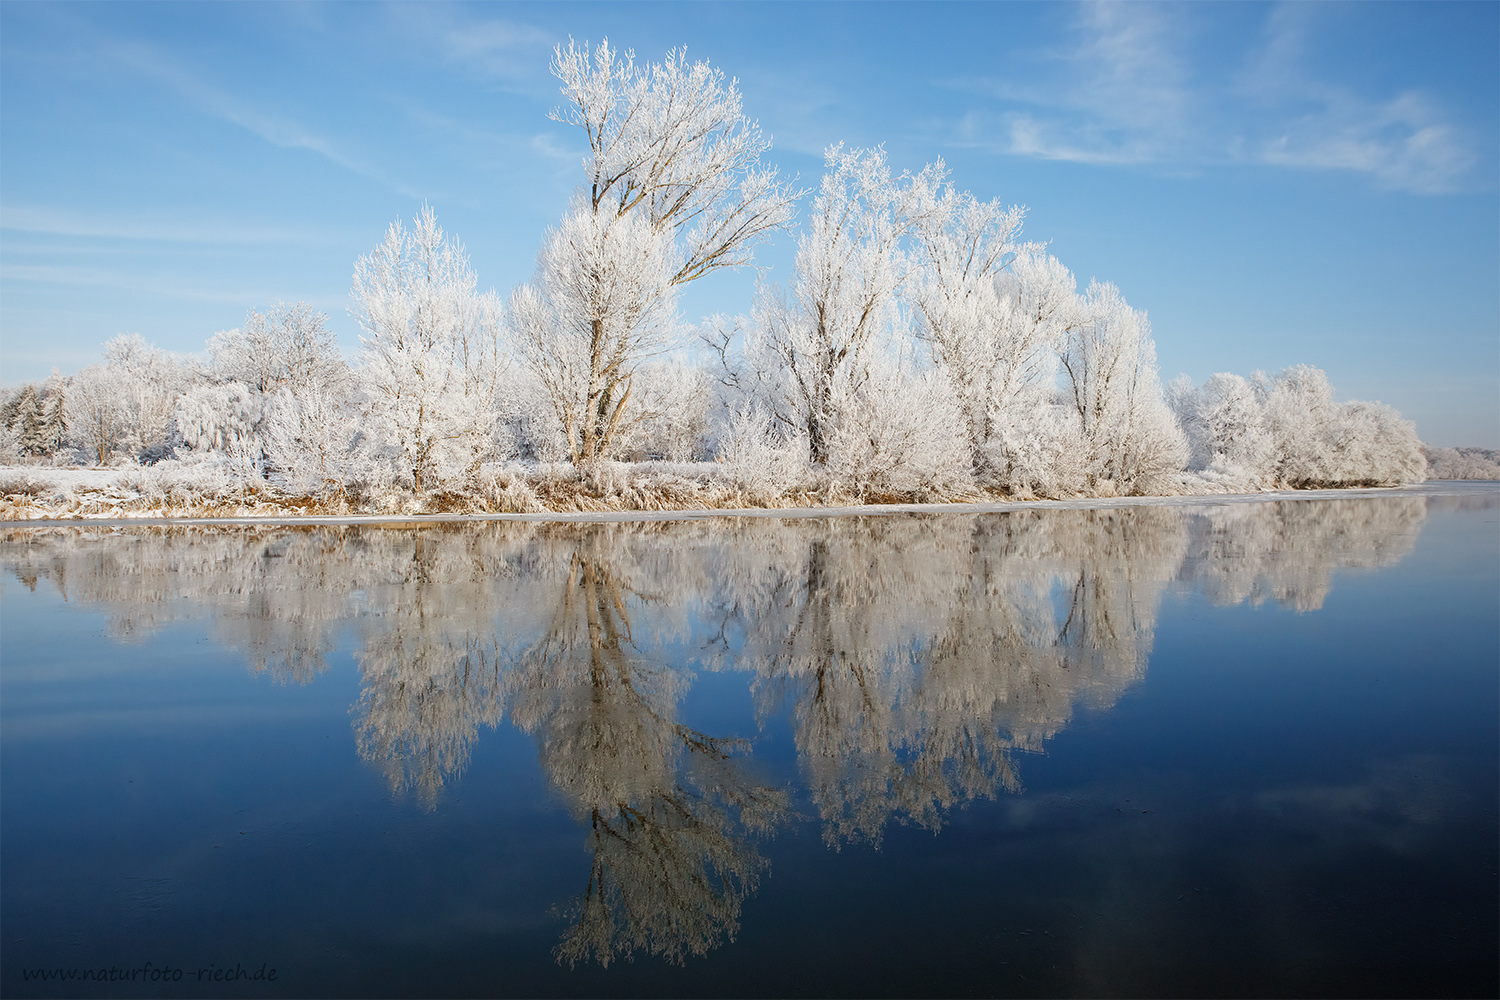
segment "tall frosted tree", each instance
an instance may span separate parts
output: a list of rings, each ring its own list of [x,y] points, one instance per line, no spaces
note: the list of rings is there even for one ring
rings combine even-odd
[[[835,437],[852,401],[865,389],[879,353],[892,351],[891,334],[900,322],[898,293],[909,269],[903,242],[924,212],[932,210],[932,192],[943,173],[939,163],[916,175],[892,175],[883,149],[849,150],[837,145],[826,152],[826,170],[798,245],[795,268],[788,288],[763,287],[757,301],[755,327],[747,350],[760,392],[784,428],[806,436],[812,462],[825,466],[833,455]]]
[[[539,255],[535,280],[512,296],[511,321],[524,362],[542,384],[567,435],[570,459],[579,466],[609,455],[629,411],[633,375],[640,363],[665,347],[674,322],[673,290],[717,270],[750,264],[754,245],[790,220],[795,197],[759,159],[771,145],[756,123],[744,115],[737,83],[704,62],[689,63],[684,50],[673,50],[662,62],[637,66],[631,52],[621,53],[605,41],[595,49],[570,43],[556,50],[552,66],[567,102],[551,117],[582,129],[589,145],[583,160],[585,179],[562,224],[548,236]]]
[[[1010,489],[1025,488],[1040,478],[1036,451],[1057,452],[1058,423],[1050,401],[1062,337],[1080,315],[1074,277],[1065,267],[1037,246],[1018,243],[1023,209],[980,200],[948,188],[917,228],[916,269],[913,292],[922,334],[931,348],[934,361],[950,380],[964,413],[972,469],[982,482]]]
[[[363,335],[363,381],[371,401],[372,433],[386,445],[398,479],[409,482],[419,491],[474,473],[486,453],[494,427],[494,405],[499,373],[500,310],[494,295],[476,293],[477,281],[461,244],[444,235],[430,206],[424,206],[409,229],[399,221],[392,224],[378,247],[356,262],[352,294]]]
[[[1166,400],[1156,366],[1155,348],[1146,314],[1130,307],[1115,285],[1092,282],[1081,303],[1082,315],[1068,330],[1060,355],[1069,400],[1084,444],[1088,485],[1100,489],[1106,481],[1121,491],[1138,493],[1161,489],[1167,476],[1182,469],[1187,459],[1187,442]]]

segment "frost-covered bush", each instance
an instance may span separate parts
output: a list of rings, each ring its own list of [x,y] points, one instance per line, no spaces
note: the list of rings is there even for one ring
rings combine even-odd
[[[674,461],[695,461],[707,458],[711,435],[710,412],[715,400],[714,379],[704,370],[679,359],[641,366],[633,380],[632,409],[619,451],[633,457]]]
[[[347,483],[370,478],[375,470],[357,447],[360,423],[357,406],[326,391],[310,390],[299,393],[285,387],[267,398],[265,432],[266,455],[273,481],[294,492],[313,493],[339,490]]]
[[[262,473],[264,454],[263,427],[266,417],[264,396],[240,381],[194,386],[178,397],[175,404],[175,424],[184,449],[202,454],[216,453],[238,469],[244,478],[258,478]]]
[[[1088,450],[1075,413],[1069,403],[1047,400],[1028,410],[1013,410],[995,422],[986,452],[987,478],[990,483],[1014,495],[1055,497],[1079,494],[1087,490],[1090,465],[1087,459]]]
[[[808,464],[805,438],[796,435],[784,440],[778,440],[768,414],[752,404],[745,404],[734,411],[720,436],[718,457],[723,465],[726,478],[737,488],[760,500],[772,497],[807,478]]]
[[[828,438],[826,473],[834,487],[857,496],[888,492],[942,494],[965,491],[973,487],[962,410],[948,381],[937,371],[914,373],[896,359],[878,354],[871,359],[864,383],[847,398],[837,400]]]

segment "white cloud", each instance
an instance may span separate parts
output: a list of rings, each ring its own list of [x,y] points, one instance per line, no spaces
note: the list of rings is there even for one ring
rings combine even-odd
[[[1259,159],[1266,164],[1324,170],[1348,170],[1369,174],[1385,187],[1422,193],[1444,193],[1458,189],[1464,177],[1477,162],[1477,156],[1464,144],[1461,130],[1445,120],[1420,94],[1406,93],[1387,103],[1374,105],[1348,101],[1330,102],[1322,111],[1292,123],[1284,133],[1264,143],[1258,150]]]
[[[1308,70],[1319,11],[1308,5],[1282,4],[1267,19],[1263,44],[1248,54],[1241,72],[1238,90],[1251,105],[1263,109],[1272,120],[1260,141],[1248,144],[1251,158],[1266,164],[1316,170],[1345,170],[1367,174],[1386,187],[1423,193],[1441,193],[1457,189],[1479,159],[1467,143],[1468,135],[1432,100],[1413,88],[1383,100],[1362,96],[1350,89],[1318,78]]]
[[[1307,5],[1291,4],[1271,9],[1260,37],[1242,50],[1194,68],[1187,55],[1198,43],[1198,8],[1096,3],[1081,7],[1066,48],[1038,53],[1026,79],[980,79],[954,82],[954,86],[989,98],[998,105],[972,109],[955,124],[956,142],[1015,156],[1105,165],[1154,165],[1173,168],[1249,163],[1282,168],[1355,172],[1386,188],[1428,194],[1459,190],[1478,163],[1469,132],[1432,98],[1416,88],[1377,98],[1319,78],[1311,68],[1320,11]]]
[[[958,87],[991,96],[1002,103],[1027,107],[1029,111],[976,110],[966,116],[959,133],[965,145],[988,146],[1009,155],[1097,164],[1139,164],[1181,159],[1182,150],[1195,140],[1194,122],[1201,116],[1189,69],[1181,54],[1186,46],[1187,25],[1169,16],[1166,9],[1147,4],[1090,4],[1081,8],[1068,45],[1039,53],[1041,64],[1035,78],[1020,81],[990,78],[955,82]]]

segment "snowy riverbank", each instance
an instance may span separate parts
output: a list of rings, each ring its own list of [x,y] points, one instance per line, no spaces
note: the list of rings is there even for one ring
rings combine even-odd
[[[585,482],[556,468],[494,469],[473,490],[420,495],[395,491],[369,496],[350,491],[321,497],[289,495],[266,483],[230,482],[180,468],[130,467],[114,469],[57,468],[30,466],[0,468],[0,521],[157,524],[300,523],[313,524],[431,522],[508,519],[539,520],[673,520],[723,516],[815,517],[912,513],[980,513],[1022,509],[1113,509],[1122,507],[1254,502],[1291,499],[1348,499],[1407,495],[1440,496],[1500,485],[1436,481],[1396,487],[1248,491],[1184,475],[1179,492],[1169,496],[1087,496],[1023,498],[975,495],[952,498],[852,497],[835,490],[798,490],[776,495],[750,494],[717,477],[711,463],[654,463],[615,469],[616,475]]]

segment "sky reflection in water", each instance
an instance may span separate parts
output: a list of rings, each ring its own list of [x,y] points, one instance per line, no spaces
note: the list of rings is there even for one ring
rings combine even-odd
[[[1449,485],[1386,498],[951,515],[588,524],[498,523],[412,527],[12,528],[3,533],[3,979],[7,995],[734,994],[1486,994],[1496,989],[1497,490]],[[277,984],[161,987],[26,983],[23,969],[142,965],[277,967]]]

